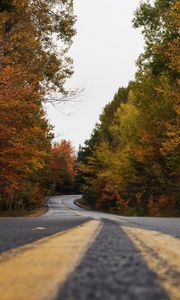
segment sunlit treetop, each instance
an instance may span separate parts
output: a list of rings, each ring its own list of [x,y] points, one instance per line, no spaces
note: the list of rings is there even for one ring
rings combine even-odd
[[[72,43],[72,39],[76,32],[74,26],[76,19],[73,13],[73,0],[51,0],[47,1],[43,0],[24,0],[20,1],[16,0],[2,2],[0,8],[0,30],[2,33],[0,39],[0,44],[2,45],[0,53],[0,61],[3,61],[4,66],[11,65],[21,65],[28,74],[26,82],[38,81],[38,87],[45,93],[51,91],[55,91],[65,93],[64,86],[66,79],[70,77],[73,73],[72,60],[67,54],[68,50]]]

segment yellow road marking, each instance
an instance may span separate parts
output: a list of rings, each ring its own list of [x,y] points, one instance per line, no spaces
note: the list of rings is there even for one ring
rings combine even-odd
[[[179,286],[180,280],[180,240],[174,237],[159,232],[146,230],[142,229],[123,226],[123,230],[127,233],[129,237],[141,253],[144,259],[150,268],[157,274],[159,281],[164,288],[167,292],[171,300],[180,300],[180,290]]]
[[[43,227],[36,227],[32,229],[33,231],[40,230],[45,230],[45,228]]]
[[[119,216],[115,217],[117,216],[113,216],[108,218],[113,221],[126,222],[127,224],[127,221],[123,219],[122,220]]]
[[[0,296],[1,300],[28,300],[53,299],[56,295],[61,285],[64,283],[68,276],[74,269],[80,261],[90,242],[93,242],[100,229],[100,221],[96,220],[86,222],[82,225],[70,230],[45,238],[26,246],[20,247],[19,249],[12,251],[8,251],[0,256],[0,270],[1,274],[0,279]]]

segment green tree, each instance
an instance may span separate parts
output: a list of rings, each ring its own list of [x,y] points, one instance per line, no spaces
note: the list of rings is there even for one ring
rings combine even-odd
[[[84,197],[88,202],[101,209],[123,213],[143,215],[178,215],[180,210],[179,203],[179,168],[180,164],[179,157],[180,146],[179,133],[179,98],[179,81],[178,77],[179,67],[178,51],[179,43],[179,1],[161,0],[155,0],[152,5],[149,1],[143,1],[135,13],[133,23],[136,28],[140,27],[145,38],[145,49],[138,61],[138,68],[135,81],[130,82],[127,89],[121,88],[115,96],[114,100],[106,106],[100,118],[100,122],[95,130],[97,139],[93,134],[80,153],[79,171],[82,177]]]

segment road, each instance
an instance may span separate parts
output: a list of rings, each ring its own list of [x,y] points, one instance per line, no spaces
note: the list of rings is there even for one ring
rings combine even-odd
[[[37,218],[0,218],[0,268],[1,272],[0,281],[0,300],[94,300],[98,299],[109,300],[164,300],[168,299],[179,300],[180,296],[179,284],[180,280],[180,219],[174,218],[150,218],[126,217],[85,210],[76,206],[73,201],[81,196],[56,196],[49,199],[49,211],[44,215]]]

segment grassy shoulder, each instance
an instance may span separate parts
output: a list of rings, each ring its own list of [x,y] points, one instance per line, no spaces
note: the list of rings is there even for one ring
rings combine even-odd
[[[102,207],[100,210],[100,208],[96,208],[89,205],[87,201],[83,198],[79,198],[81,199],[76,199],[74,202],[75,204],[81,208],[86,209],[93,211],[106,213],[111,214],[119,215],[130,216],[135,216],[135,214],[133,214],[133,212],[129,210],[125,212],[120,212],[116,209],[104,209],[103,211]]]
[[[47,200],[45,200],[42,204],[37,206],[35,205],[33,205],[25,209],[23,209],[18,211],[10,210],[12,211],[3,210],[5,211],[0,211],[0,217],[38,217],[46,213],[48,210]]]
[[[87,201],[83,198],[82,198],[74,200],[74,203],[81,208],[87,209],[93,211],[107,213],[123,216],[132,217],[163,217],[174,218],[172,217],[179,218],[180,216],[180,211],[176,210],[165,209],[160,212],[158,211],[160,210],[155,209],[151,211],[151,214],[143,214],[141,210],[138,211],[136,208],[136,210],[133,208],[128,207],[125,209],[118,208],[116,207],[108,209],[96,208],[93,207],[89,205]]]
[[[87,203],[85,199],[81,198],[80,199],[76,199],[74,202],[77,206],[81,208],[93,210]]]

